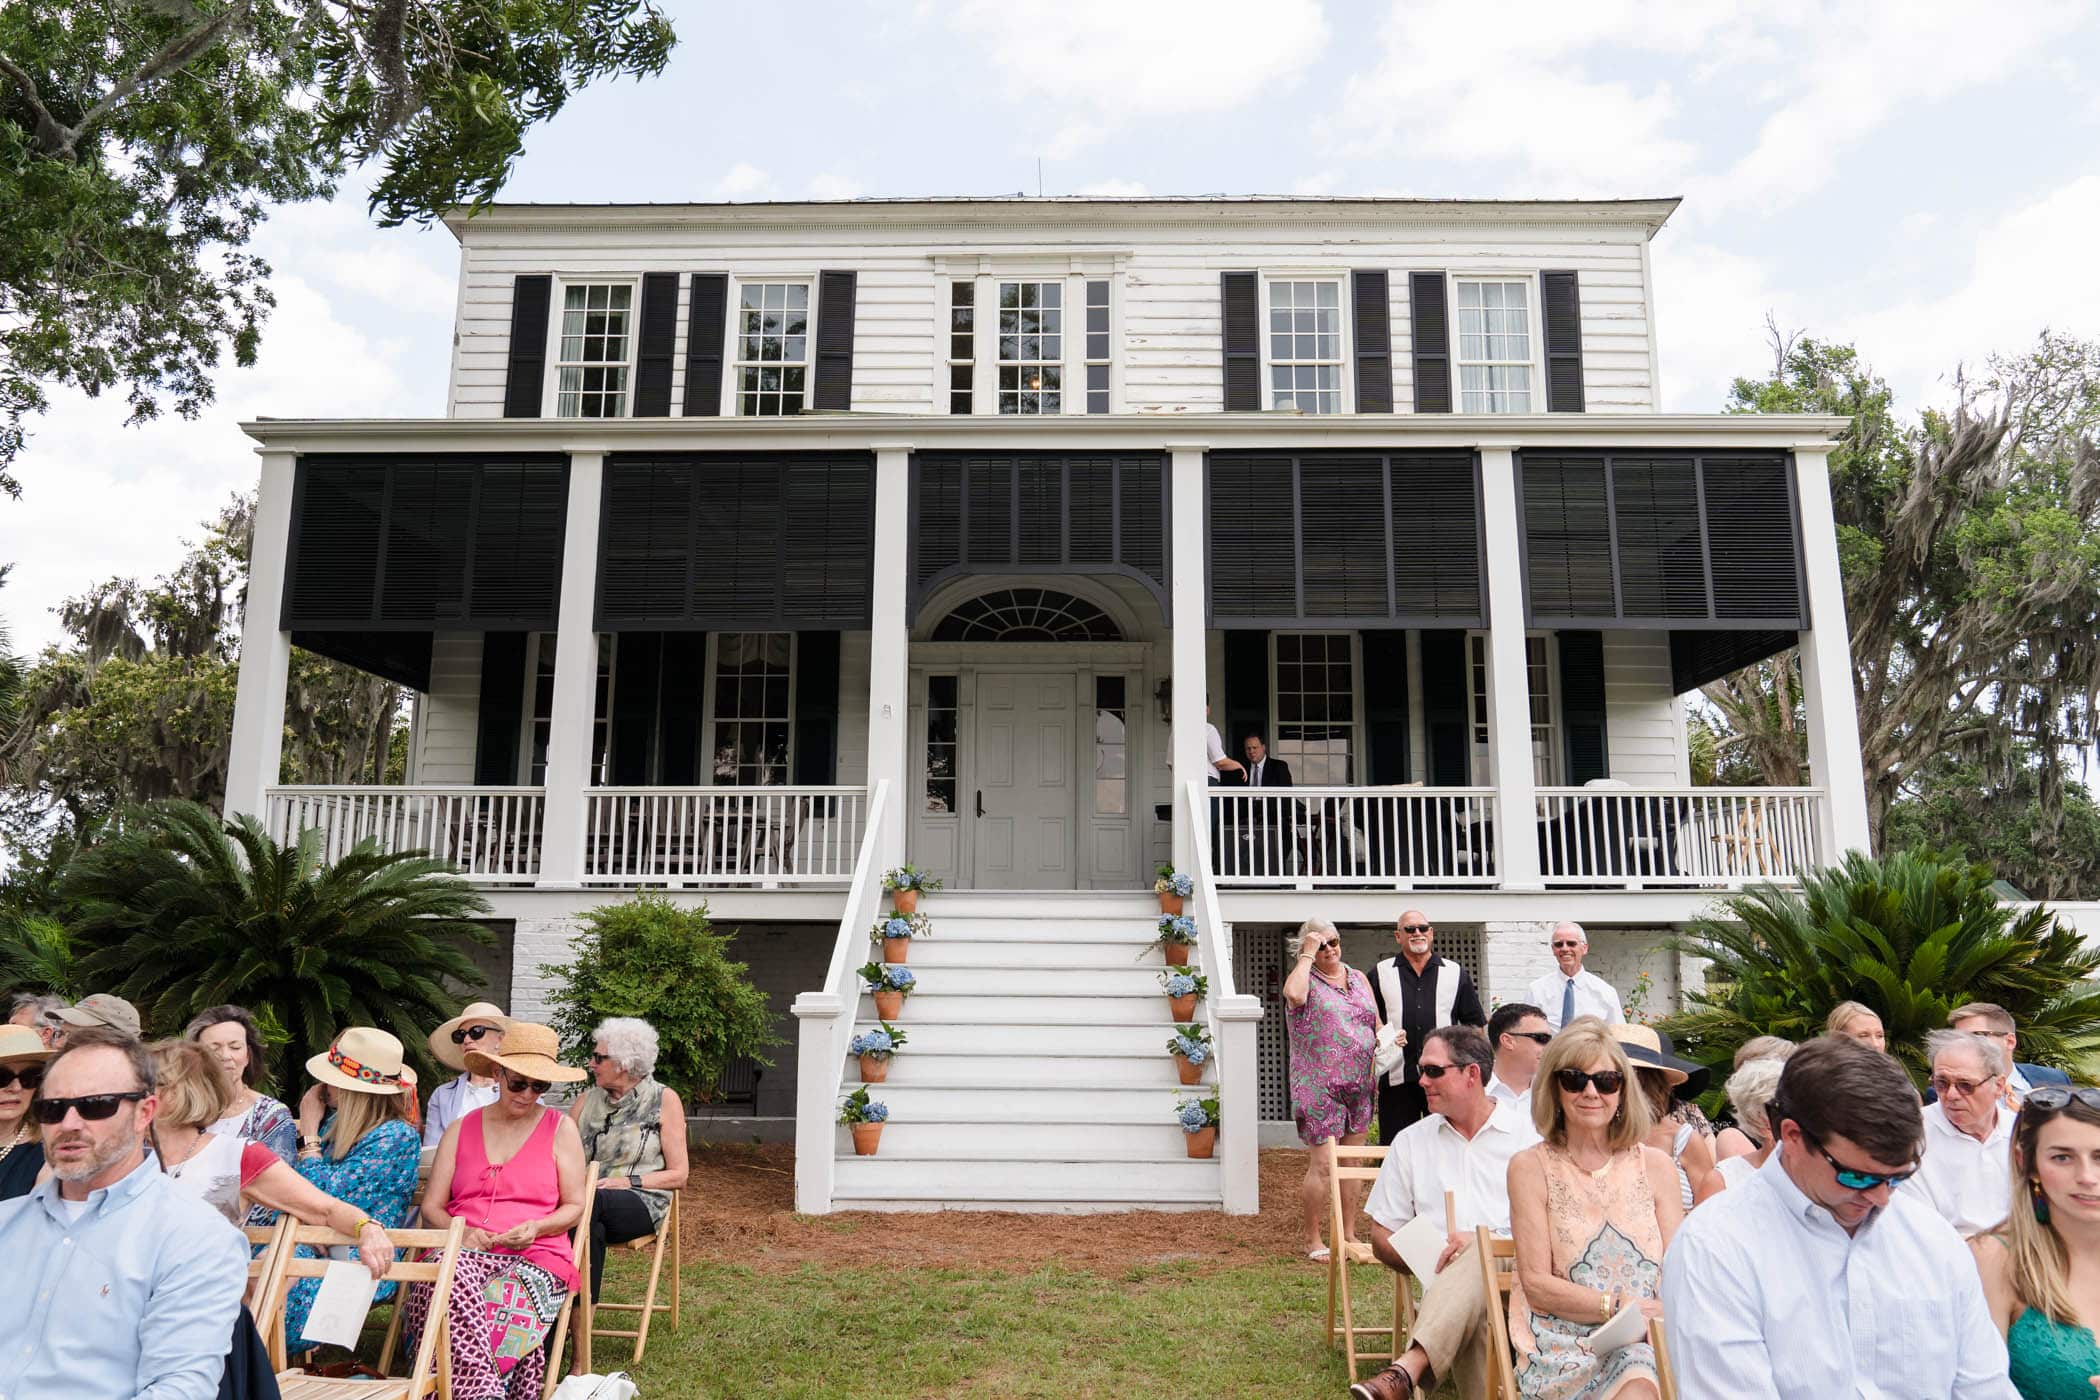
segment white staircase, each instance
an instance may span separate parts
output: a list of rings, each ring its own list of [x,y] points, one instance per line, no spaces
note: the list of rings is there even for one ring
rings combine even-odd
[[[919,979],[896,1024],[909,1038],[870,1095],[891,1109],[877,1156],[856,1157],[844,1128],[837,1131],[833,1208],[841,1210],[981,1209],[1050,1212],[1221,1208],[1220,1161],[1191,1159],[1173,1111],[1194,1089],[1181,1086],[1166,1046],[1174,1025],[1158,975],[1164,958],[1155,946],[1157,903],[1149,894],[941,892],[923,896],[920,908],[932,921],[932,937],[912,941],[908,964]],[[860,996],[855,1032],[878,1025],[871,997]],[[848,1057],[843,1091],[861,1087],[857,1061]],[[1216,1059],[1205,1066],[1203,1095],[1216,1094]]]

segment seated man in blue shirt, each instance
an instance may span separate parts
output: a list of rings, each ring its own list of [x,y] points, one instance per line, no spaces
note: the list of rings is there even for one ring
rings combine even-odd
[[[157,1106],[152,1065],[139,1041],[113,1031],[76,1031],[49,1065],[34,1109],[53,1176],[29,1195],[0,1204],[0,1314],[11,1321],[0,1347],[0,1400],[33,1400],[60,1395],[81,1400],[215,1400],[246,1283],[248,1251],[244,1237],[203,1200],[175,1188],[143,1141]]]

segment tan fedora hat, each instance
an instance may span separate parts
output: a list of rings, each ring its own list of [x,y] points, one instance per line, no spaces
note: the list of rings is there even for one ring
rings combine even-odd
[[[41,1061],[49,1059],[54,1052],[43,1044],[42,1039],[33,1028],[11,1025],[0,1025],[0,1063],[20,1061]]]
[[[109,993],[96,993],[83,998],[77,1005],[57,1011],[55,1017],[67,1024],[79,1027],[107,1027],[137,1039],[141,1034],[141,1020],[134,1006],[128,1001]]]
[[[305,1066],[316,1080],[338,1089],[371,1094],[396,1095],[408,1088],[402,1080],[404,1054],[401,1042],[392,1034],[372,1027],[351,1027],[342,1032],[328,1050],[309,1059]]]
[[[465,1054],[466,1068],[475,1073],[492,1074],[500,1067],[527,1078],[545,1083],[565,1083],[581,1081],[587,1077],[586,1071],[559,1063],[560,1044],[555,1032],[548,1026],[513,1020],[507,1026],[501,1048],[495,1053],[472,1049]]]
[[[466,1070],[464,1046],[451,1039],[456,1031],[473,1024],[492,1024],[500,1031],[509,1025],[509,1017],[492,1003],[477,1001],[466,1006],[460,1014],[443,1023],[429,1034],[428,1043],[431,1052],[439,1062],[455,1070]]]

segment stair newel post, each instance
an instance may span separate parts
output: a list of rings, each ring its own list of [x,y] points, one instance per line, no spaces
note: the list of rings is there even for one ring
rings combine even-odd
[[[805,1214],[830,1214],[835,1190],[835,1108],[844,1068],[837,1048],[840,1022],[852,1025],[843,997],[828,991],[799,993],[791,1009],[798,1022],[795,1182],[796,1211]]]
[[[1236,994],[1218,998],[1215,1013],[1221,1129],[1217,1146],[1220,1158],[1222,1205],[1226,1214],[1251,1215],[1259,1213],[1259,1128],[1256,1090],[1257,1078],[1257,1025],[1263,1013],[1258,997]]]

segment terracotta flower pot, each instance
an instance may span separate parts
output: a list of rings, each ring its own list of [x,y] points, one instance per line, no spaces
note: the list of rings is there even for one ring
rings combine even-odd
[[[1190,1158],[1211,1158],[1217,1134],[1217,1127],[1212,1125],[1185,1134],[1187,1145],[1187,1153]]]
[[[861,1080],[865,1083],[878,1083],[886,1081],[889,1065],[887,1058],[869,1054],[863,1054],[858,1057]]]
[[[1202,1080],[1203,1067],[1190,1061],[1184,1056],[1176,1052],[1173,1057],[1175,1061],[1180,1080],[1183,1085],[1198,1085]]]
[[[882,1123],[863,1123],[850,1124],[856,1155],[863,1156],[876,1155],[883,1127]]]
[[[918,906],[920,891],[913,889],[909,890],[897,890],[892,892],[892,900],[895,911],[900,914],[909,915],[916,912]]]
[[[1193,993],[1186,996],[1170,997],[1170,1007],[1175,1024],[1185,1024],[1192,1021],[1197,998]]]
[[[886,963],[899,964],[907,963],[910,938],[894,938],[884,937],[882,941],[883,959]]]
[[[1183,912],[1185,897],[1166,892],[1160,892],[1158,897],[1161,913],[1167,915],[1179,915]]]
[[[1162,945],[1166,964],[1170,966],[1188,966],[1191,946],[1185,944],[1167,943]]]
[[[880,1018],[885,1021],[893,1021],[901,1018],[901,1010],[904,1003],[904,993],[896,990],[877,990],[872,995]]]

